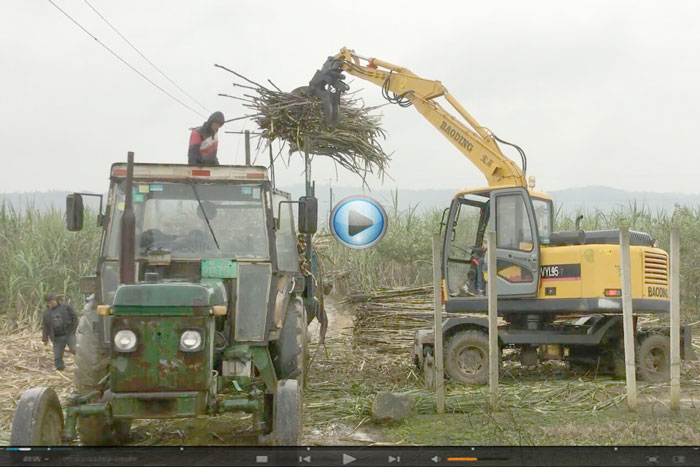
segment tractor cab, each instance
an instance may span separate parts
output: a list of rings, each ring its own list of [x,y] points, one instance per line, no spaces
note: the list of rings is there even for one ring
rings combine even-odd
[[[126,444],[132,420],[205,416],[238,411],[252,412],[263,442],[295,446],[300,440],[304,362],[306,357],[306,326],[323,308],[307,307],[303,294],[312,277],[301,269],[291,204],[299,203],[298,225],[300,233],[309,235],[317,229],[317,203],[313,195],[292,202],[289,194],[273,189],[265,168],[251,165],[202,167],[177,164],[133,164],[133,153],[129,153],[129,162],[112,165],[106,211],[97,218],[103,232],[95,277],[81,279],[81,289],[88,297],[77,331],[75,395],[66,403],[64,423],[53,391],[28,391],[21,401],[12,434],[14,443],[27,445],[68,443],[78,435],[84,445]],[[81,193],[73,193],[67,197],[66,221],[69,231],[82,229],[84,213]],[[29,423],[49,426],[52,439],[41,439],[25,427]],[[51,402],[53,413],[36,415],[32,407]]]

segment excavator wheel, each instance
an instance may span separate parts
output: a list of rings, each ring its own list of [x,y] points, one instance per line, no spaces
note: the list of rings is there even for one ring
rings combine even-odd
[[[471,329],[458,332],[449,338],[445,346],[445,369],[448,374],[454,381],[466,384],[484,384],[488,381],[489,367],[489,355],[488,334],[480,330]]]
[[[668,382],[670,378],[670,340],[668,335],[653,334],[645,338],[638,347],[637,368],[637,374],[639,379],[650,382]]]

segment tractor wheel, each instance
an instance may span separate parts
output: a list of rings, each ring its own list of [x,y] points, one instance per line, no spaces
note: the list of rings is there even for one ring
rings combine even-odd
[[[308,343],[307,320],[306,308],[303,305],[302,297],[299,297],[299,307],[295,307],[295,313],[297,314],[296,323],[296,331],[295,333],[298,352],[296,356],[296,367],[302,371],[295,378],[299,384],[299,388],[302,393],[306,383],[307,368],[309,359]]]
[[[15,412],[12,425],[10,444],[16,446],[54,446],[61,445],[63,425],[63,415],[58,397],[53,389],[45,387],[36,387],[23,392]]]
[[[305,364],[308,354],[306,316],[306,311],[303,304],[302,298],[298,295],[293,295],[290,299],[287,309],[282,331],[280,337],[275,346],[273,360],[275,364],[275,368],[280,379],[297,379],[300,389],[303,388]]]
[[[669,337],[664,335],[655,334],[649,336],[642,341],[638,349],[637,370],[638,378],[644,381],[653,382],[668,382],[670,377],[670,341]]]
[[[296,379],[279,380],[273,403],[273,441],[276,446],[298,446],[300,441],[302,417],[301,404],[301,392]]]
[[[109,372],[109,351],[99,345],[97,333],[93,329],[92,321],[86,316],[82,316],[80,320],[76,335],[76,342],[77,346],[75,360],[76,364],[75,379],[75,385],[80,397],[99,388],[98,385]],[[90,417],[79,417],[77,423],[77,430],[82,444],[87,446],[102,445],[118,445],[125,444],[129,439],[131,420],[115,420],[111,422],[104,417],[92,416]],[[92,402],[100,399],[96,397]]]
[[[449,376],[455,381],[465,384],[484,384],[488,381],[489,367],[489,353],[488,336],[485,332],[477,330],[465,330],[457,333],[448,339],[445,348],[445,369]]]

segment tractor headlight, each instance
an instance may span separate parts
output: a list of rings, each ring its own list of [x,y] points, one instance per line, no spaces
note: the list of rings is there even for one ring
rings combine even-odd
[[[114,343],[115,347],[118,351],[125,352],[130,352],[135,350],[136,346],[137,340],[136,336],[134,332],[130,330],[120,330],[115,334],[114,339]]]
[[[182,333],[180,340],[180,350],[187,352],[192,352],[200,350],[202,347],[202,335],[199,331],[195,330],[187,330]]]

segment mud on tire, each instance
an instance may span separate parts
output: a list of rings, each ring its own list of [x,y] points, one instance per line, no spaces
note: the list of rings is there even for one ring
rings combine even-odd
[[[467,330],[458,332],[449,338],[445,346],[445,370],[450,377],[455,381],[464,384],[484,384],[488,382],[489,364],[489,353],[488,336],[485,332],[477,330]]]
[[[638,347],[637,356],[637,374],[639,379],[650,382],[668,382],[670,377],[670,339],[668,335],[654,334],[643,339]]]

